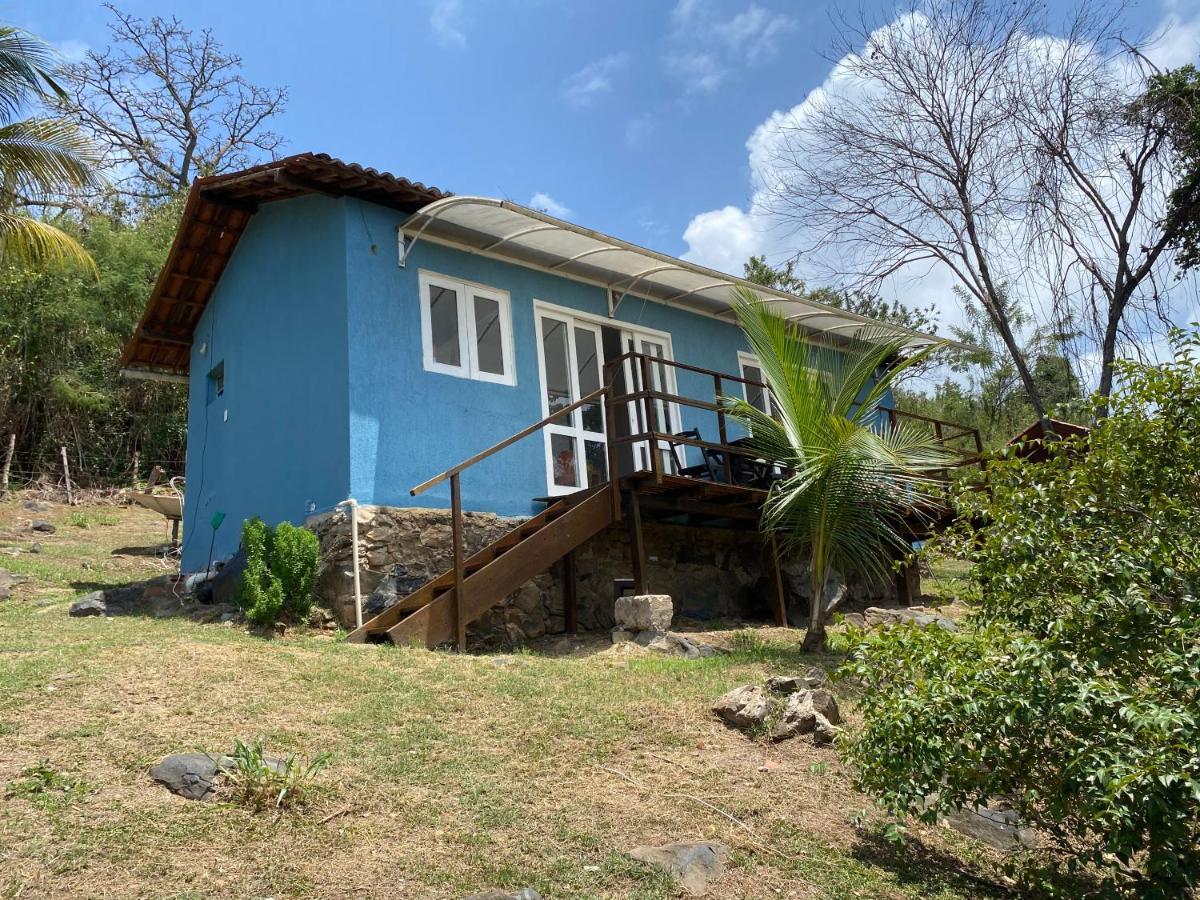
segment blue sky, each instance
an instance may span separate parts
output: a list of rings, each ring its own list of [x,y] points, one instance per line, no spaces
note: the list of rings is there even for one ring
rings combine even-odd
[[[201,4],[159,0],[122,0],[120,8],[141,16],[176,14],[192,28],[210,27],[227,48],[243,55],[247,77],[263,85],[287,85],[291,102],[274,129],[288,137],[287,152],[322,151],[451,190],[510,198],[645,245],[738,273],[748,253],[765,250],[781,257],[788,241],[754,216],[750,149],[755,130],[777,111],[789,111],[826,80],[834,64],[827,56],[839,4],[774,0],[673,0],[591,3],[544,0],[419,0],[265,3],[208,0]],[[3,16],[74,54],[106,45],[108,12],[95,0],[18,0]],[[1142,28],[1165,30],[1165,56],[1174,62],[1195,59],[1200,48],[1200,0],[1146,0],[1128,13]],[[894,294],[949,297],[949,283],[926,279],[922,285],[897,287]],[[885,16],[894,6],[869,0],[875,12]]]

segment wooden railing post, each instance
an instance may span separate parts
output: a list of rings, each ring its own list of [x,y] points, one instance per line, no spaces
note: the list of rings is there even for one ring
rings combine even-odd
[[[606,367],[605,424],[606,444],[608,464],[608,478],[611,488],[613,519],[619,521],[621,514],[621,501],[619,489],[621,474],[618,447],[614,439],[617,435],[616,420],[617,410],[615,370],[610,362]]]
[[[723,408],[719,408],[717,412],[719,439],[719,443],[725,447],[729,447],[726,418]],[[731,455],[728,448],[722,452],[723,467],[726,484],[733,484]],[[722,379],[719,374],[714,374],[714,401],[719,407],[723,390]]]
[[[647,430],[649,435],[648,444],[651,469],[657,485],[662,483],[661,461],[659,452],[657,434],[657,419],[654,401],[651,374],[651,364],[649,354],[640,354],[642,378],[642,391]]]
[[[463,532],[460,473],[455,472],[450,478],[452,526],[452,543],[455,595],[455,608],[457,647],[460,652],[465,650],[466,640],[465,600],[464,595],[465,586],[464,569]]]

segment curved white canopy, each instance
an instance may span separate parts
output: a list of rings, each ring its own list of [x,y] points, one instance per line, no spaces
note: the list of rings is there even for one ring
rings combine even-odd
[[[400,225],[400,255],[402,265],[412,242],[426,237],[455,244],[468,250],[518,262],[609,288],[614,308],[629,294],[733,320],[735,316],[730,301],[730,289],[737,286],[751,287],[779,313],[813,331],[853,335],[865,329],[886,328],[909,337],[913,348],[943,342],[942,338],[885,323],[776,290],[635,245],[505,200],[472,196],[449,196],[426,205]]]

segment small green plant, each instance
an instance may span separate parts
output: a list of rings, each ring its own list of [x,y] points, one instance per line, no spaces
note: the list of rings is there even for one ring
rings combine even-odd
[[[38,763],[22,770],[20,780],[8,782],[6,786],[5,799],[18,797],[26,799],[42,808],[71,804],[89,792],[89,787],[81,780],[59,772],[53,768],[48,760],[44,759]]]
[[[327,752],[319,754],[304,766],[293,754],[279,760],[265,754],[263,738],[259,738],[248,744],[236,739],[231,765],[226,773],[233,790],[234,799],[256,810],[263,810],[268,808],[281,809],[303,804],[315,778],[328,764],[332,754]]]
[[[319,561],[319,543],[315,535],[308,531],[285,522],[273,530],[257,517],[243,523],[242,546],[246,554],[246,567],[243,573],[239,602],[251,624],[266,628],[282,618],[297,622],[308,616],[312,606],[312,597]]]
[[[118,521],[115,517],[105,513],[77,510],[71,512],[68,517],[69,524],[75,527],[87,529],[94,525],[111,526],[115,525]]]

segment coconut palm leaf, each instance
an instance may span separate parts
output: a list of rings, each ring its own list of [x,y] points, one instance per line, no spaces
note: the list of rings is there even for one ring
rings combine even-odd
[[[812,597],[807,648],[824,644],[824,622],[832,607],[824,594],[831,573],[854,574],[876,581],[888,578],[895,560],[911,550],[903,531],[906,518],[933,505],[938,486],[929,473],[946,466],[952,459],[934,436],[919,428],[891,423],[879,408],[898,375],[938,348],[903,357],[908,339],[885,329],[868,329],[836,346],[810,337],[771,310],[751,289],[737,289],[732,303],[770,392],[773,416],[765,414],[742,399],[726,397],[720,401],[729,414],[745,426],[752,451],[781,464],[786,474],[769,493],[763,509],[762,527],[782,539],[785,553],[805,554],[809,560]]]
[[[67,100],[67,93],[57,82],[52,73],[57,63],[56,52],[43,41],[15,27],[0,25],[0,117],[11,119],[18,114],[31,95],[52,97],[61,100]]]
[[[0,212],[0,264],[43,265],[47,263],[68,263],[82,266],[96,274],[95,263],[83,247],[68,234],[36,218],[11,212]]]
[[[95,167],[99,161],[92,145],[72,122],[59,119],[28,119],[0,125],[0,172],[5,173],[8,187],[26,196],[42,196],[67,188],[91,187],[95,184]]]

